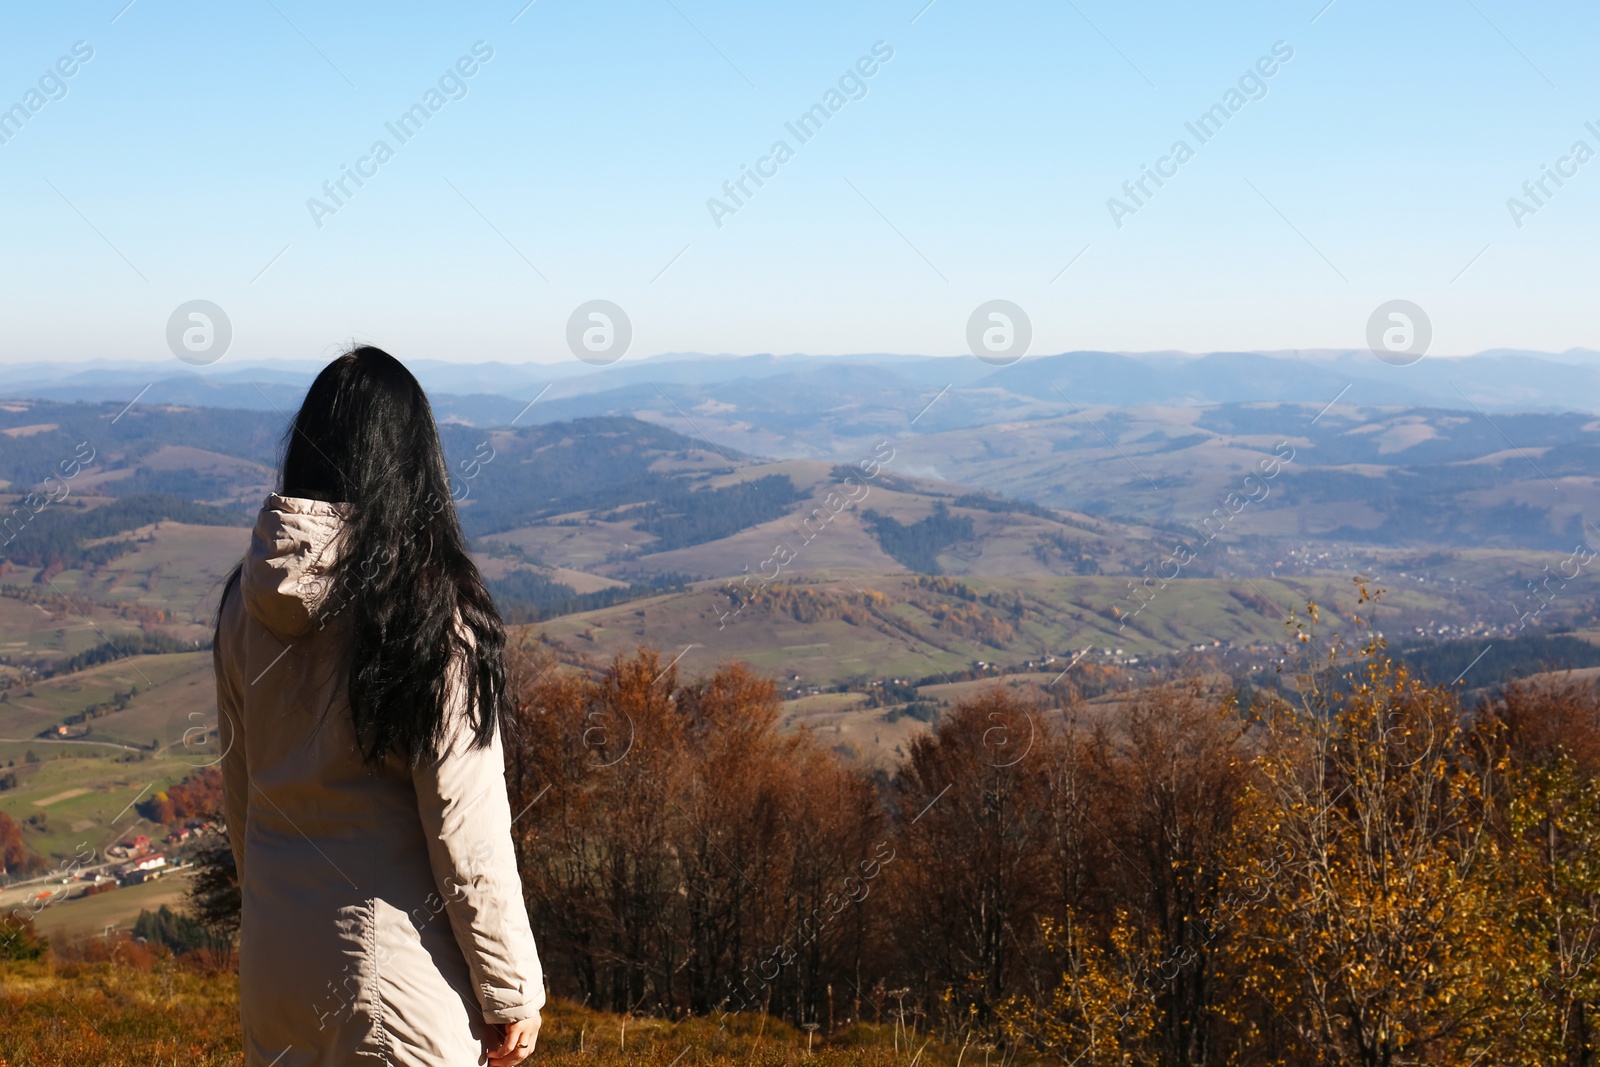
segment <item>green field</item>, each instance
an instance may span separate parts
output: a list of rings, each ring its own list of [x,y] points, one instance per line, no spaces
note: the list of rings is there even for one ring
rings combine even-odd
[[[91,606],[87,615],[54,596],[44,604],[34,604],[16,598],[0,595],[0,656],[15,661],[38,659],[48,661],[58,660],[89,650],[109,640],[113,642],[140,631],[137,624]],[[46,585],[40,592],[54,592]]]
[[[117,536],[135,542],[134,551],[117,557],[93,573],[64,571],[53,580],[62,591],[82,595],[103,603],[127,603],[171,613],[167,630],[182,640],[207,637],[223,581],[249,544],[249,530],[237,527],[196,526],[172,522],[164,522]]]
[[[158,739],[164,744],[180,738],[191,712],[215,722],[215,701],[210,652],[134,656],[7,692],[7,701],[0,707],[0,736],[9,741],[28,741],[40,732],[89,707],[110,702],[119,695],[127,696],[127,707],[86,720],[93,740],[147,747]]]
[[[97,853],[137,832],[155,837],[162,830],[143,820],[131,806],[136,799],[146,799],[195,771],[198,757],[168,755],[131,759],[66,755],[65,745],[49,751],[40,745],[34,750],[45,757],[32,765],[14,756],[15,766],[6,768],[18,774],[18,788],[0,792],[0,808],[21,826],[26,844],[53,864],[79,854],[80,849],[92,849]]]

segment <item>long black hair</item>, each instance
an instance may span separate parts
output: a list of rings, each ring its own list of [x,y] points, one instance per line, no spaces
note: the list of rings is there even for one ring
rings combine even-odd
[[[282,495],[349,504],[337,560],[328,572],[329,602],[322,610],[346,616],[349,705],[364,759],[376,764],[395,752],[414,764],[436,757],[445,738],[447,702],[461,697],[455,690],[463,684],[474,745],[488,745],[499,722],[506,684],[504,625],[469,554],[452,499],[449,474],[431,405],[416,378],[395,358],[378,348],[360,345],[333,361],[315,379],[287,434],[279,491]]]

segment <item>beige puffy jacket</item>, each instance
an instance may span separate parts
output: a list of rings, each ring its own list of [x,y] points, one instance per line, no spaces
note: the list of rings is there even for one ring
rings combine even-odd
[[[238,588],[223,605],[215,651],[226,818],[241,884],[240,993],[246,1067],[297,1067],[313,1064],[471,1065],[479,1063],[484,1022],[510,1022],[538,1014],[546,996],[514,857],[500,736],[487,748],[471,748],[467,731],[459,728],[439,759],[416,768],[393,756],[380,768],[362,762],[345,695],[337,597],[329,597],[323,576],[336,551],[344,506],[273,494],[260,512]],[[452,723],[464,723],[464,698],[449,709]]]

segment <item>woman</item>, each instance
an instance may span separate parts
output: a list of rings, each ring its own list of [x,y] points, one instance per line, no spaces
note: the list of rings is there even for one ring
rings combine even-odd
[[[359,1063],[510,1067],[532,1052],[545,992],[514,858],[500,734],[505,674],[505,630],[466,548],[450,495],[449,477],[431,407],[417,381],[397,360],[378,349],[360,346],[319,373],[289,431],[280,488],[261,509],[247,555],[223,590],[214,648],[222,740],[225,813],[241,888],[241,1013],[248,1067]]]

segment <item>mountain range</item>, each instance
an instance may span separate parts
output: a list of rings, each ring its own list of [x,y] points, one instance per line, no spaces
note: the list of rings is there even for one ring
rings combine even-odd
[[[829,454],[834,442],[815,433],[861,421],[904,427],[942,390],[954,393],[960,402],[935,406],[919,429],[956,428],[1072,410],[1074,406],[1185,406],[1275,402],[1323,405],[1336,401],[1371,406],[1418,406],[1492,412],[1569,411],[1600,413],[1600,354],[1581,349],[1557,354],[1498,350],[1460,358],[1425,358],[1409,367],[1390,366],[1366,351],[1315,351],[1284,353],[1133,354],[1079,352],[1034,356],[1002,368],[969,358],[870,354],[840,356],[671,354],[598,368],[576,361],[555,364],[419,361],[411,367],[431,393],[441,418],[480,425],[527,424],[618,413],[686,422],[703,404],[761,415],[751,433],[765,436],[784,456]],[[291,411],[321,363],[285,360],[194,368],[173,362],[9,365],[0,388],[0,396],[66,401],[125,402]]]

